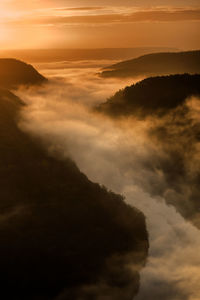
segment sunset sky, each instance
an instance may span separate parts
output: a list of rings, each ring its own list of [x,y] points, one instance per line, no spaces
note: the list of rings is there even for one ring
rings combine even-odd
[[[0,45],[1,49],[11,48],[15,49],[24,48],[94,48],[117,47],[126,47],[161,46],[174,47],[182,49],[196,49],[200,47],[200,40],[199,36],[200,24],[200,9],[199,0],[192,0],[188,1],[180,0],[171,1],[167,0],[157,0],[152,1],[148,0],[103,0],[99,1],[95,0],[2,0],[0,3]]]

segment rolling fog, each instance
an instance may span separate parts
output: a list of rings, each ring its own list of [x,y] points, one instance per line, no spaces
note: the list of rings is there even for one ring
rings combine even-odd
[[[147,264],[141,273],[141,285],[139,294],[134,299],[139,300],[200,300],[200,237],[199,230],[190,222],[185,220],[172,205],[167,205],[169,194],[178,197],[176,191],[165,184],[162,170],[150,168],[148,164],[155,165],[160,158],[165,156],[162,146],[156,144],[154,139],[149,135],[149,128],[154,129],[162,121],[164,125],[167,120],[161,121],[152,117],[141,120],[131,117],[118,120],[112,120],[108,117],[93,112],[92,107],[96,104],[103,102],[116,91],[132,83],[133,80],[102,79],[96,75],[99,71],[97,61],[77,64],[50,64],[40,65],[39,71],[50,79],[49,84],[42,88],[19,89],[16,94],[28,104],[22,114],[19,126],[24,130],[40,138],[51,154],[63,159],[69,156],[76,162],[81,171],[87,175],[92,181],[105,185],[109,190],[125,195],[125,201],[143,211],[146,216],[150,242],[150,250]],[[194,99],[189,99],[188,104],[194,119],[199,108]],[[165,191],[165,196],[151,191],[160,188],[161,185]],[[195,174],[195,159],[190,164],[190,170]],[[188,206],[187,199],[184,199]]]

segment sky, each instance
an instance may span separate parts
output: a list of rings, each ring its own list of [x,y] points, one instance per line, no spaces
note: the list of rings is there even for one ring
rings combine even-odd
[[[99,48],[132,47],[152,47],[156,46],[169,47],[175,47],[181,49],[198,49],[200,46],[199,31],[200,27],[200,7],[199,0],[189,0],[191,1],[177,0],[173,1],[167,0],[156,0],[152,1],[148,0],[103,0],[99,1],[95,0],[10,0],[1,0],[0,7],[0,45],[1,49],[63,48]]]

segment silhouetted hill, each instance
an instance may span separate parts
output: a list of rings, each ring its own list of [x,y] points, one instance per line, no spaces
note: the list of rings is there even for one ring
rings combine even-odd
[[[184,74],[180,75],[175,75],[155,77],[151,77],[143,80],[135,84],[117,92],[114,96],[109,99],[105,103],[101,104],[97,107],[97,110],[110,115],[115,116],[132,115],[130,114],[139,115],[147,115],[151,113],[163,114],[183,103],[187,97],[200,94],[200,75],[195,75]]]
[[[48,80],[44,77],[30,65],[18,60],[14,59],[0,59],[0,87],[13,88],[14,88],[20,85],[32,85],[41,84]]]
[[[100,75],[104,77],[135,77],[144,76],[167,75],[171,74],[192,73],[190,74],[200,73],[200,51],[190,51],[186,52],[164,53],[159,53],[149,54],[130,60],[115,64],[109,67],[106,67]]]
[[[145,133],[148,137],[146,147],[150,146],[149,155],[141,158],[141,170],[145,170],[147,175],[143,180],[138,182],[144,190],[151,194],[153,197],[158,196],[163,198],[169,204],[174,206],[182,216],[200,228],[200,207],[199,203],[200,195],[200,167],[199,154],[200,132],[199,114],[200,102],[200,75],[193,75],[183,74],[148,78],[118,92],[105,103],[98,106],[96,110],[106,114],[112,117],[117,118],[121,117],[125,118],[130,117],[130,123],[133,116],[132,123],[134,131],[134,121],[141,122],[141,127],[145,124]],[[188,100],[186,106],[186,99]]]
[[[72,300],[106,298],[116,300],[131,299],[137,293],[139,286],[139,272],[146,260],[148,249],[148,237],[146,229],[144,214],[124,203],[123,198],[90,181],[77,167],[70,159],[64,161],[54,158],[45,151],[38,141],[20,130],[16,122],[20,110],[23,106],[21,100],[11,93],[5,90],[0,90],[0,157],[1,161],[0,170],[0,245],[0,269],[1,293],[6,300],[15,299],[59,299],[68,299]],[[128,267],[132,264],[135,266],[133,271]]]

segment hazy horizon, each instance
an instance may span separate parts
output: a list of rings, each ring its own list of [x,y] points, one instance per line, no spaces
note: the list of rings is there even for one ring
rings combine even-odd
[[[134,48],[91,48],[79,49],[77,48],[73,49],[67,48],[53,49],[14,49],[0,50],[0,58],[14,58],[22,60],[31,63],[53,62],[58,61],[58,62],[67,61],[90,61],[94,60],[99,61],[99,66],[101,66],[101,61],[107,61],[106,64],[108,65],[118,61],[130,59],[143,55],[156,52],[173,52],[180,51],[180,49],[173,48],[167,47],[136,47]]]

